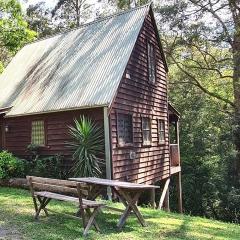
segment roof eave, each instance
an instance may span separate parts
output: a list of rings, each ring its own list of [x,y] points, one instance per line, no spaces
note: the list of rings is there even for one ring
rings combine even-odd
[[[4,119],[5,118],[11,118],[24,116],[28,116],[37,115],[46,114],[62,112],[74,111],[81,110],[85,110],[89,109],[109,107],[109,104],[101,104],[103,105],[98,105],[86,106],[78,107],[63,109],[59,109],[46,111],[36,112],[27,113],[17,114],[13,114],[5,115]]]
[[[171,102],[168,102],[168,107],[179,119],[181,115],[177,109],[173,106]]]

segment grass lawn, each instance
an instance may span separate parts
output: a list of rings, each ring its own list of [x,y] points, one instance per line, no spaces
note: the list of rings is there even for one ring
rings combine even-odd
[[[154,210],[146,208],[140,208],[149,227],[142,228],[138,223],[136,219],[132,217],[128,219],[126,224],[122,231],[117,231],[116,224],[119,218],[119,214],[111,211],[104,211],[97,219],[102,231],[101,233],[97,233],[93,230],[90,231],[87,239],[122,240],[145,239],[143,240],[166,239],[179,239],[198,240],[205,239],[224,240],[228,239],[235,240],[240,239],[240,225],[229,224],[197,217],[193,217],[177,214]],[[78,239],[83,239],[82,236],[83,229],[81,223],[77,220],[58,214],[50,213],[49,217],[42,216],[38,222],[33,219],[34,210],[31,197],[28,191],[16,189],[4,188],[0,188],[0,239],[23,239],[56,240],[65,239],[69,240]],[[49,208],[59,212],[70,212],[75,213],[76,207],[67,203],[53,202],[49,204]],[[13,232],[14,237],[6,237],[6,229]],[[5,237],[1,238],[1,234],[5,232]]]

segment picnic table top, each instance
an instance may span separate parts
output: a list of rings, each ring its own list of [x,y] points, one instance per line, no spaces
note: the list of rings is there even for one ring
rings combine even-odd
[[[115,180],[105,179],[92,177],[89,177],[85,178],[69,178],[69,180],[80,182],[88,183],[92,184],[108,186],[121,188],[134,189],[149,189],[160,188],[159,186],[143,184],[134,183],[121,181]]]

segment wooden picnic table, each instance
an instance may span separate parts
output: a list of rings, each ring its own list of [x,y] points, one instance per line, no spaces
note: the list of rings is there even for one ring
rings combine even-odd
[[[159,186],[150,185],[133,183],[114,180],[105,179],[90,177],[88,178],[69,178],[69,180],[77,181],[78,182],[82,182],[95,186],[93,193],[90,198],[91,200],[95,200],[98,195],[102,192],[104,188],[109,187],[111,187],[112,191],[116,194],[124,205],[125,209],[122,214],[117,225],[117,227],[121,229],[124,225],[131,212],[133,212],[142,226],[146,226],[145,220],[144,219],[137,206],[137,203],[140,196],[145,190],[147,190],[159,188]]]

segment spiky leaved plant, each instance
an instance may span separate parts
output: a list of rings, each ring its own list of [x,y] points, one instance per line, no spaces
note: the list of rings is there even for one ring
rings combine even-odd
[[[68,143],[73,150],[74,151],[73,156],[74,163],[71,169],[72,174],[73,173],[75,177],[97,177],[101,175],[101,169],[100,165],[103,163],[103,159],[99,158],[99,156],[103,155],[104,147],[104,138],[103,129],[95,124],[91,119],[84,117],[86,116],[81,116],[79,120],[75,119],[74,121],[75,125],[73,126],[69,126],[69,133],[73,140]]]

